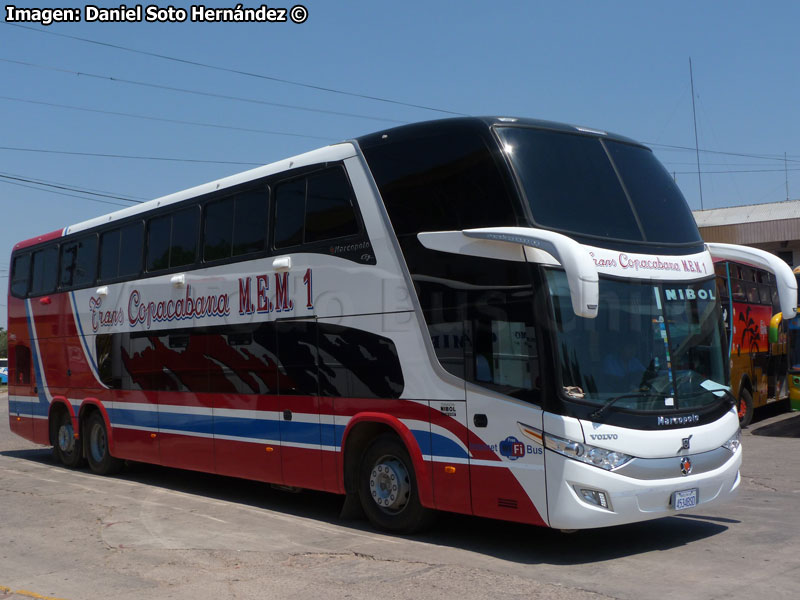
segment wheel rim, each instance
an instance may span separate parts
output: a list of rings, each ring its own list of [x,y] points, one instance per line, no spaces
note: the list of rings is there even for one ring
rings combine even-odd
[[[93,459],[96,463],[101,462],[105,457],[107,446],[105,429],[101,425],[97,424],[92,429],[90,437],[90,452]]]
[[[392,513],[401,512],[407,504],[410,496],[411,489],[409,472],[403,462],[394,456],[382,456],[375,464],[370,473],[369,483],[370,493],[377,506],[385,512]]]
[[[62,422],[58,430],[58,444],[59,450],[67,454],[71,453],[75,447],[74,431],[71,423],[69,419],[64,422]]]

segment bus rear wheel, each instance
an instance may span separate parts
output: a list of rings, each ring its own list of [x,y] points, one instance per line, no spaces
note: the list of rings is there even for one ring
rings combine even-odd
[[[70,468],[75,468],[80,466],[83,457],[81,445],[76,438],[72,422],[72,418],[66,409],[62,408],[52,417],[51,424],[51,440],[53,443],[53,453],[56,459],[64,465]]]
[[[108,442],[108,437],[104,419],[99,412],[93,412],[89,417],[84,427],[84,450],[90,468],[94,473],[102,475],[108,475],[118,472],[123,467],[123,461],[114,457],[110,454]]]
[[[754,405],[751,393],[744,387],[740,392],[738,402],[738,414],[740,423],[740,427],[745,427],[749,425],[752,420],[754,411]]]
[[[423,507],[419,500],[417,484],[411,458],[402,442],[394,434],[382,434],[372,442],[363,456],[361,463],[358,481],[358,491],[361,505],[369,520],[376,528],[395,533],[411,534],[419,531],[431,525],[435,515],[434,511]]]

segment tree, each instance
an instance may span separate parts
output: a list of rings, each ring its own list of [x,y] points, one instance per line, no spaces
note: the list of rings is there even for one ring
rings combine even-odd
[[[6,358],[8,354],[7,353],[7,332],[4,328],[0,327],[0,358]]]

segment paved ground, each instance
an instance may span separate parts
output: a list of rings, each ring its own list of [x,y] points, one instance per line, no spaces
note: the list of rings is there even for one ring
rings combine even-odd
[[[56,466],[47,450],[29,443],[8,432],[6,392],[0,392],[0,599],[55,598],[70,600],[165,598],[248,598],[292,600],[438,598],[513,600],[525,598],[635,598],[750,599],[797,598],[800,591],[800,414],[760,414],[744,435],[745,459],[742,490],[737,501],[711,511],[623,527],[566,534],[545,529],[446,515],[433,532],[409,539],[374,533],[365,523],[339,521],[339,498],[321,493],[290,494],[245,481],[135,464],[118,477],[104,478]]]

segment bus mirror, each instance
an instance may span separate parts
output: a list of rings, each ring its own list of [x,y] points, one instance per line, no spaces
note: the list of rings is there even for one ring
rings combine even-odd
[[[797,283],[791,268],[782,260],[771,253],[755,248],[740,245],[717,243],[705,243],[712,258],[742,262],[765,269],[774,274],[776,279],[781,311],[785,320],[793,319],[797,313],[798,298],[797,291]]]
[[[557,259],[566,272],[574,312],[578,316],[586,318],[596,318],[598,309],[599,283],[597,270],[590,256],[584,247],[573,239],[555,232],[523,227],[491,227],[447,232],[424,232],[418,234],[418,239],[426,248],[447,252],[490,258],[521,261],[525,260],[524,246],[547,252]]]

